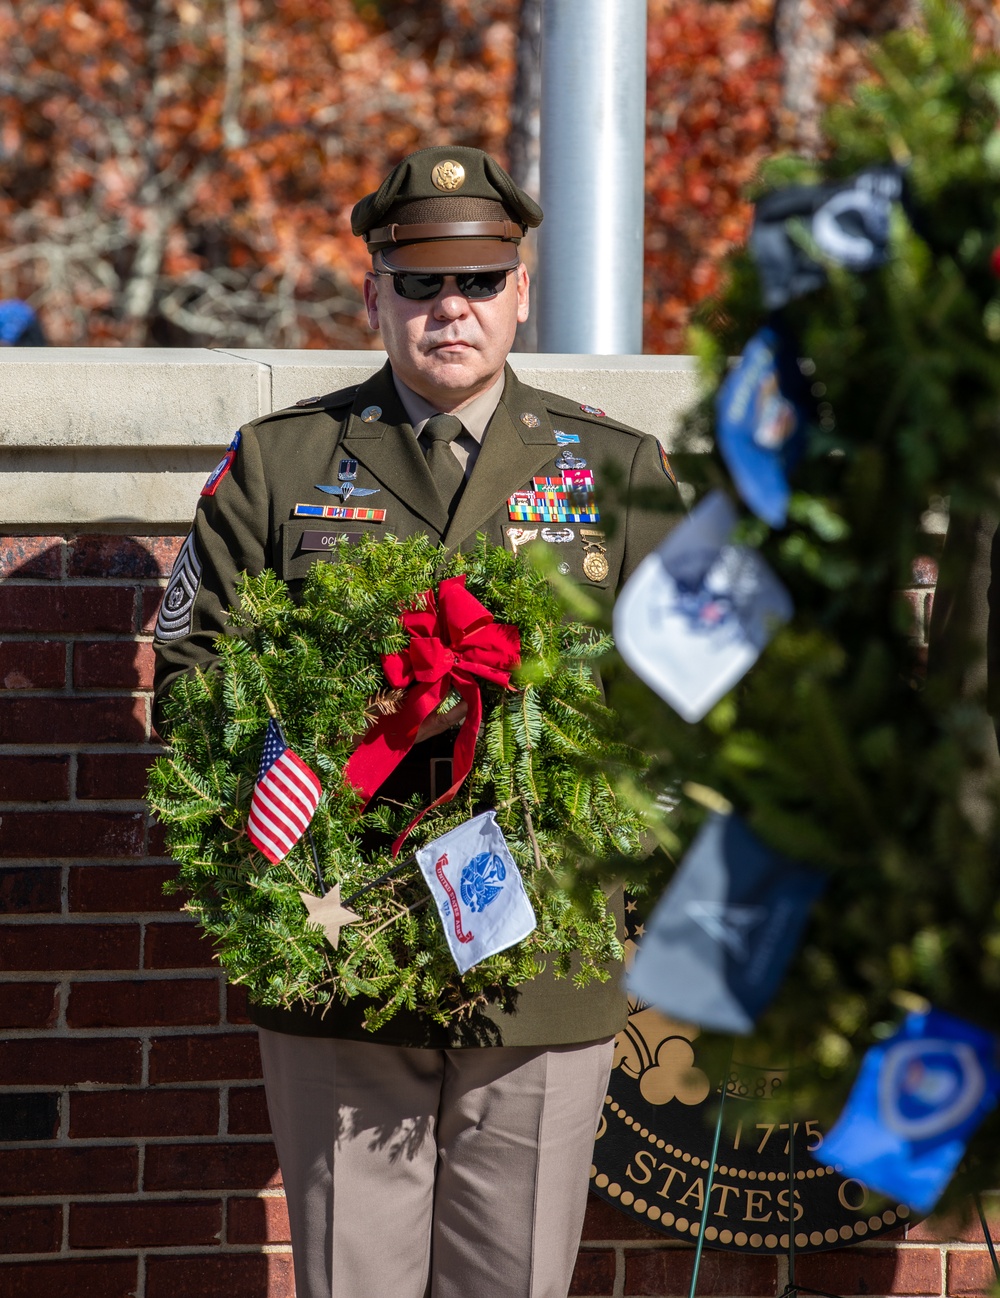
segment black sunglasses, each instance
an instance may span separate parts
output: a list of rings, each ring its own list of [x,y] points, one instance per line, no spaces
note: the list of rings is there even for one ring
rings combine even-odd
[[[431,300],[438,296],[442,290],[446,276],[442,274],[424,274],[413,272],[389,272],[376,270],[375,275],[392,277],[396,294],[408,300],[425,301]],[[480,270],[454,275],[457,290],[460,295],[469,300],[479,301],[493,298],[504,290],[508,270]]]

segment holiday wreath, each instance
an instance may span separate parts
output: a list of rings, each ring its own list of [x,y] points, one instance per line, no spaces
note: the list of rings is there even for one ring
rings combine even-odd
[[[424,537],[341,544],[335,561],[314,564],[297,599],[271,570],[242,580],[229,634],[217,640],[218,669],[178,678],[164,706],[170,748],[150,773],[150,799],[181,871],[172,887],[188,891],[188,907],[216,943],[222,965],[259,1005],[321,1005],[361,995],[371,1000],[367,1026],[377,1028],[402,1007],[420,1010],[442,1023],[467,1014],[477,1002],[536,977],[547,961],[579,984],[609,977],[604,965],[622,955],[602,888],[578,885],[579,864],[638,855],[645,820],[629,799],[615,792],[615,774],[641,770],[641,756],[613,740],[613,715],[603,703],[593,664],[609,647],[608,638],[567,620],[547,579],[527,562],[481,540],[475,551],[448,556]],[[406,853],[492,807],[521,873],[539,923],[529,937],[458,977],[425,884]],[[277,864],[258,851],[247,832],[248,814],[269,721],[277,717],[293,750],[318,777],[323,789],[307,835]],[[462,700],[468,713],[456,737],[452,797],[423,808],[416,795],[404,804],[373,796],[403,732],[412,739],[421,720],[435,710],[449,711]],[[319,873],[324,888],[338,885],[361,919],[343,930],[335,950],[309,918],[300,893],[317,890]]]

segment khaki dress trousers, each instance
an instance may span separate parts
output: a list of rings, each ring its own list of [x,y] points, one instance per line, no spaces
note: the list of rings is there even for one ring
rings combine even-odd
[[[297,1298],[567,1298],[582,1229],[594,1140],[612,1063],[613,1040],[555,1047],[496,1047],[444,1050],[404,1047],[331,1038],[311,1038],[259,1029],[269,1110],[289,1208]]]

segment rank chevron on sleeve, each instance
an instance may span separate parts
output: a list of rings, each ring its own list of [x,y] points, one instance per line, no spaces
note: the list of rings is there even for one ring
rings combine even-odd
[[[327,518],[348,521],[364,521],[378,523],[384,522],[386,514],[386,509],[378,509],[357,507],[330,506],[296,503],[293,513],[293,517],[306,517]]]

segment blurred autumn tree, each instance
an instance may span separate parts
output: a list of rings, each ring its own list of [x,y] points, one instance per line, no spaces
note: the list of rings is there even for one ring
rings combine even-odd
[[[359,305],[364,246],[349,233],[350,208],[408,151],[446,139],[495,151],[529,188],[537,182],[538,0],[0,0],[0,296],[23,296],[39,308],[54,343],[315,347],[374,346]],[[718,289],[721,257],[745,236],[749,212],[742,193],[762,158],[778,148],[818,149],[821,107],[847,92],[863,70],[868,39],[911,18],[908,0],[649,0],[646,350],[683,352],[690,308]],[[992,0],[968,0],[984,42],[999,37]]]
[[[368,346],[370,336],[358,313],[363,245],[350,235],[350,208],[405,153],[442,137],[503,152],[507,128],[518,0],[449,0],[435,5],[356,5],[347,0],[5,0],[0,5],[0,296],[24,295],[40,308],[53,342],[242,346]]]

